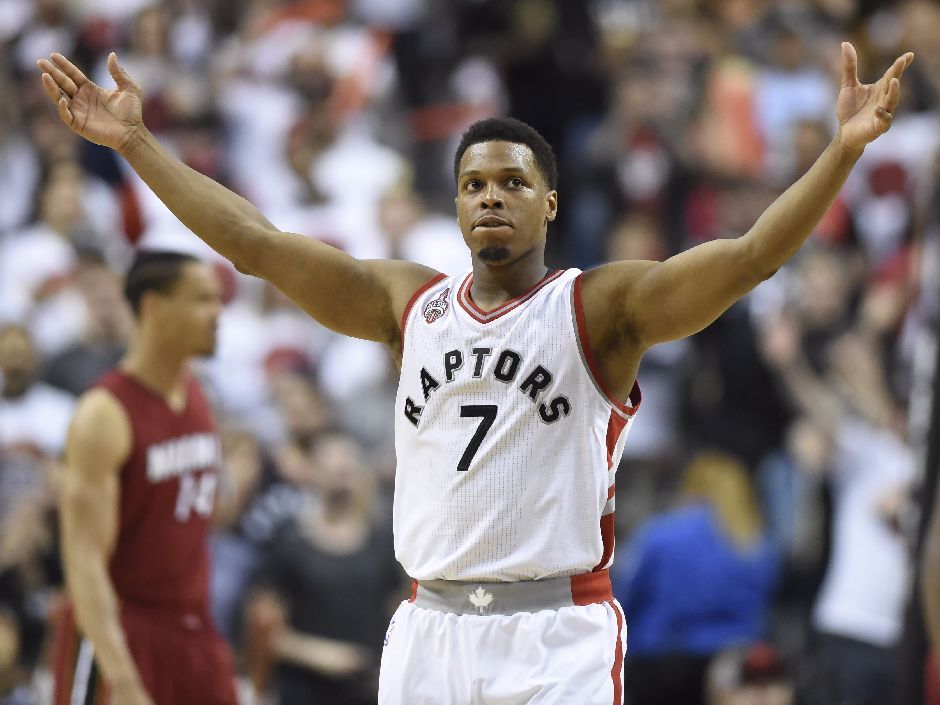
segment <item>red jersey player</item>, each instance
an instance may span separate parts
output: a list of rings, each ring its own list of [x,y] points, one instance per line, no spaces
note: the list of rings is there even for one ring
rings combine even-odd
[[[139,254],[127,276],[125,292],[137,319],[136,336],[125,359],[80,400],[68,437],[61,514],[63,558],[71,602],[57,631],[55,649],[55,704],[168,705],[236,705],[232,661],[228,648],[210,622],[208,600],[209,559],[207,541],[220,465],[220,450],[209,405],[187,366],[190,358],[214,352],[216,322],[221,309],[219,286],[211,269],[188,255],[152,252]]]

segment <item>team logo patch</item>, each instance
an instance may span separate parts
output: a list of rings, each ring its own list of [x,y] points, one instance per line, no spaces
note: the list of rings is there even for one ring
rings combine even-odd
[[[422,311],[425,319],[429,325],[445,315],[449,306],[448,299],[450,288],[443,290],[440,296],[428,302]]]
[[[494,598],[493,594],[486,590],[481,586],[477,586],[475,590],[468,595],[469,600],[479,612],[482,616],[487,609]]]

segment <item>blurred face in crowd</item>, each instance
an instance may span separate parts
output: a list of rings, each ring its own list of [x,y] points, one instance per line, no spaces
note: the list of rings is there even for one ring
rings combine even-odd
[[[164,9],[154,6],[142,10],[137,16],[133,30],[133,42],[135,51],[144,56],[160,56],[164,54],[166,49],[167,25],[167,17]]]
[[[84,213],[81,201],[80,183],[76,173],[63,170],[55,173],[43,189],[40,199],[40,211],[42,220],[54,230],[65,235],[71,231],[84,220]]]
[[[648,260],[661,261],[669,255],[656,220],[640,215],[634,215],[620,221],[615,226],[608,240],[607,252],[609,261],[627,260]]]
[[[326,428],[332,421],[331,411],[326,401],[312,382],[303,375],[290,372],[282,372],[271,378],[271,386],[277,407],[292,438],[300,442],[307,442]]]
[[[355,504],[364,509],[364,498],[368,495],[371,488],[371,479],[362,451],[354,439],[341,435],[329,435],[320,439],[315,443],[311,456],[315,486],[326,505],[333,508],[347,508]]]
[[[32,381],[37,362],[36,357],[36,352],[28,335],[24,329],[15,326],[0,330],[0,375],[2,375],[2,393],[3,397],[12,399],[17,398],[27,391]]]
[[[808,252],[802,261],[800,269],[800,285],[801,293],[800,302],[804,321],[810,328],[826,328],[838,322],[845,315],[848,305],[850,282],[845,263],[836,253],[821,251]]]
[[[114,272],[104,266],[95,266],[83,272],[79,280],[79,286],[85,300],[88,314],[88,319],[86,333],[89,340],[125,342],[132,324],[130,310],[123,297],[121,287],[121,278]]]
[[[456,206],[459,226],[474,259],[490,265],[503,266],[511,264],[535,250],[544,250],[547,223],[555,218],[557,210],[557,193],[549,188],[530,148],[523,144],[501,141],[489,141],[470,145],[461,157],[458,175]]]
[[[221,287],[213,270],[207,265],[196,262],[187,262],[181,266],[179,276],[167,293],[152,291],[145,293],[141,303],[141,323],[164,335],[171,334],[173,344],[182,355],[205,356],[214,354],[218,319],[222,309]]]

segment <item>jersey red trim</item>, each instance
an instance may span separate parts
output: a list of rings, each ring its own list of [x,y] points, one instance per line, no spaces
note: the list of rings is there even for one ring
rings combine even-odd
[[[600,516],[600,530],[602,541],[603,551],[601,559],[597,565],[592,570],[592,572],[597,572],[605,569],[613,556],[615,540],[615,512]]]
[[[595,359],[588,340],[581,290],[583,273],[575,278],[573,286],[573,300],[578,337],[590,375],[598,388],[611,404],[628,416],[633,416],[641,404],[642,398],[641,391],[637,380],[635,380],[628,398],[630,405],[625,404],[616,397],[605,383]]]
[[[402,342],[403,348],[407,320],[411,310],[417,301],[418,298],[432,287],[441,281],[447,278],[447,274],[439,273],[426,282],[416,290],[407,303],[402,315],[401,322],[401,330]]]
[[[606,438],[606,446],[608,470],[612,469],[614,464],[614,455],[616,447],[621,435],[629,420],[621,415],[611,411],[608,426]]]
[[[479,307],[470,297],[470,291],[473,281],[472,272],[467,276],[459,288],[457,298],[460,305],[472,318],[481,323],[488,323],[499,318],[520,306],[530,299],[542,288],[562,275],[565,270],[555,270],[548,273],[524,293],[505,302],[490,311],[486,311]]]

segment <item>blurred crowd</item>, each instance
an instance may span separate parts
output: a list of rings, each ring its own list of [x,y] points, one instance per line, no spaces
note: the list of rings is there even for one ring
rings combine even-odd
[[[560,162],[560,216],[549,232],[549,263],[584,268],[615,258],[663,259],[700,242],[744,233],[767,205],[808,167],[834,136],[840,41],[851,38],[859,52],[860,79],[874,81],[901,51],[914,50],[894,128],[868,148],[838,199],[799,256],[698,336],[650,349],[639,374],[644,399],[617,478],[619,550],[614,583],[629,623],[626,691],[629,704],[712,705],[887,703],[904,677],[895,655],[912,589],[913,495],[920,480],[916,442],[919,340],[937,312],[938,247],[937,152],[940,135],[940,5],[924,0],[166,0],[0,0],[0,704],[37,705],[47,702],[46,633],[62,597],[54,505],[62,451],[75,398],[120,359],[134,324],[121,296],[121,275],[135,248],[179,249],[214,261],[227,298],[216,355],[197,366],[221,425],[228,474],[239,511],[219,519],[213,541],[215,619],[236,650],[246,692],[283,704],[375,702],[375,675],[386,621],[409,585],[391,553],[390,512],[395,466],[391,419],[397,374],[381,346],[336,336],[319,327],[268,284],[239,274],[183,228],[117,156],[69,134],[42,93],[34,61],[55,50],[70,57],[101,85],[111,86],[103,60],[112,49],[144,91],[146,123],[181,159],[253,201],[277,227],[331,243],[361,258],[408,258],[452,274],[470,267],[454,216],[452,154],[462,130],[479,117],[507,113],[532,124],[553,144]],[[297,634],[323,638],[315,654],[296,648]]]

